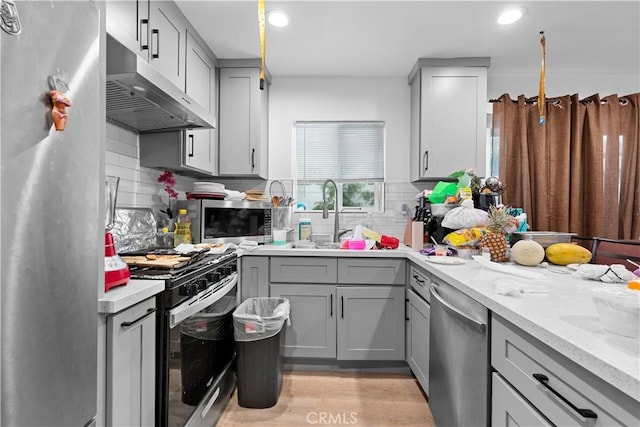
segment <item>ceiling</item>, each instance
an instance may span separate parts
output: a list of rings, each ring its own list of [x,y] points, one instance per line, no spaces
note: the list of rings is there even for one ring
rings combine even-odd
[[[287,1],[265,0],[266,10],[281,9],[292,15],[292,23],[286,28],[267,27],[266,44],[266,65],[273,76],[407,76],[417,58],[439,58],[481,56],[491,57],[491,72],[539,69],[541,60],[540,31],[546,32],[546,69],[589,70],[617,70],[640,73],[640,1],[529,1],[525,2],[489,1],[365,1],[307,0]],[[257,10],[258,0],[197,1],[177,0],[177,4],[218,58],[260,58],[260,49]],[[495,23],[499,12],[510,5],[524,6],[528,11],[519,22],[505,27]]]

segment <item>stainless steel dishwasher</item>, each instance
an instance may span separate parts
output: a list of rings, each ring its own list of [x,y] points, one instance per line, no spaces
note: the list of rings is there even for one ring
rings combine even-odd
[[[485,426],[489,424],[490,405],[489,356],[488,325],[489,313],[485,307],[448,284],[434,280],[429,285],[431,297],[429,370],[430,374],[429,395],[429,404],[436,425],[440,427],[449,426]]]

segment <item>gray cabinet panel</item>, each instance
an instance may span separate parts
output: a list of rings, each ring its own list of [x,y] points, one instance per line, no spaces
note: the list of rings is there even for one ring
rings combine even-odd
[[[407,312],[408,323],[407,324],[407,362],[418,381],[427,395],[429,394],[428,380],[429,376],[429,347],[430,307],[428,303],[411,290],[407,290],[408,301]]]
[[[269,257],[258,257],[248,256],[240,258],[241,265],[240,272],[240,291],[241,301],[253,297],[265,297],[269,296]]]
[[[291,357],[336,358],[336,325],[335,286],[327,285],[307,285],[303,286],[288,284],[272,284],[270,288],[271,296],[287,298],[290,302],[291,309],[290,313],[291,325],[287,326],[285,346],[285,357]]]
[[[272,283],[328,283],[337,284],[337,260],[333,258],[301,257],[272,257],[270,265],[270,278]]]
[[[427,272],[423,269],[419,267],[414,264],[410,264],[408,282],[411,288],[415,292],[428,302],[430,302],[429,284],[433,282],[432,276]]]
[[[150,298],[130,308],[111,316],[107,320],[107,396],[106,419],[107,425],[118,426],[127,426],[131,425],[150,426],[155,424],[154,404],[155,400],[155,330],[156,320],[155,313],[148,311],[156,309],[155,298]],[[128,326],[125,322],[134,322]]]
[[[499,374],[494,372],[492,375],[492,411],[491,422],[492,426],[500,427],[517,426],[553,426],[545,418],[510,386],[505,382]]]
[[[537,381],[532,374],[544,374],[548,379],[547,384],[578,408],[589,409],[596,413],[595,426],[630,425],[640,425],[640,415],[637,401],[574,363],[497,315],[492,314],[491,353],[491,364],[522,396],[555,425],[583,425],[585,419]]]
[[[371,287],[338,287],[338,351],[337,355],[339,360],[405,360],[405,345],[404,288],[387,286],[373,286]]]
[[[186,29],[187,25],[184,17],[178,8],[173,2],[167,1],[152,1],[150,9],[150,17],[151,33],[149,37],[150,41],[150,55],[149,59],[150,63],[168,79],[179,88],[184,91],[185,87],[185,63]]]
[[[405,285],[405,260],[401,259],[363,258],[338,258],[338,282],[341,284],[374,284],[401,285]]]

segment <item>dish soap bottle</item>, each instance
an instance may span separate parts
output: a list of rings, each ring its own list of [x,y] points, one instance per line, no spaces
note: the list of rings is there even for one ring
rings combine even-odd
[[[298,228],[299,240],[311,240],[312,229],[311,224],[311,219],[307,218],[300,218],[299,221]]]
[[[176,221],[176,227],[174,233],[174,248],[181,244],[191,244],[191,231],[190,227],[191,225],[190,218],[187,214],[187,209],[179,209],[179,215]]]

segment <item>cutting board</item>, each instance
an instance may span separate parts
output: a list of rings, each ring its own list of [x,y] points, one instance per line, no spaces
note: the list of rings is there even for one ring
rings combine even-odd
[[[188,263],[193,259],[190,257],[185,257],[165,258],[150,260],[143,256],[122,256],[123,261],[132,266],[145,267],[151,267],[167,269],[172,269],[182,267]]]

